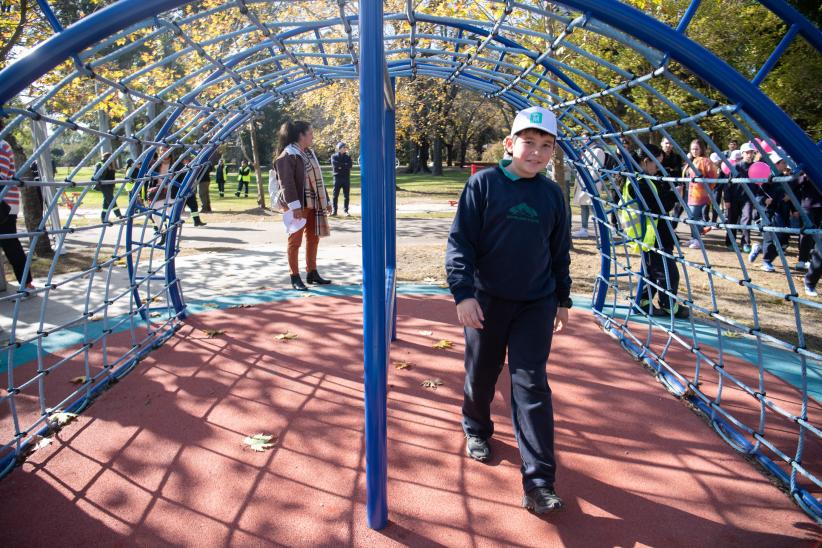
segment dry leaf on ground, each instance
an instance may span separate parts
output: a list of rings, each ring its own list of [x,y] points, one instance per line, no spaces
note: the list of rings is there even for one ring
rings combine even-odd
[[[431,336],[433,335],[433,331],[429,330],[420,330],[419,333],[420,335],[427,336]]]
[[[433,345],[433,348],[438,349],[449,349],[453,347],[453,343],[449,340],[443,339]]]
[[[252,436],[248,436],[243,439],[243,444],[249,449],[258,452],[262,452],[273,447],[277,440],[276,436],[259,433]]]
[[[409,362],[405,361],[398,361],[393,363],[396,369],[401,370],[409,370],[412,368],[413,364]]]
[[[26,453],[30,454],[39,450],[51,444],[54,438],[49,437],[45,437],[38,435],[32,437],[31,443],[28,447]]]
[[[275,336],[275,339],[280,340],[292,340],[298,338],[298,335],[294,333],[289,332],[285,332],[279,334]]]
[[[78,376],[73,378],[69,380],[69,382],[76,385],[83,384],[89,381],[88,377],[84,376]]]
[[[220,306],[215,303],[211,302],[207,302],[202,305],[206,308],[219,308],[217,307]]]
[[[209,338],[215,338],[221,336],[225,334],[225,330],[202,330],[207,336]]]
[[[433,379],[426,379],[420,384],[425,388],[436,390],[439,386],[443,385],[443,381],[438,378]]]

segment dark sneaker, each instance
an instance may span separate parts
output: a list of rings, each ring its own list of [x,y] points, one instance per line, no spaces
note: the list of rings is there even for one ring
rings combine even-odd
[[[467,442],[466,447],[466,454],[470,457],[481,462],[483,462],[489,459],[491,451],[487,440],[476,436],[466,435]]]
[[[537,487],[527,492],[524,496],[522,506],[532,512],[539,515],[547,513],[557,512],[563,508],[563,502],[556,494],[553,489],[545,487]]]

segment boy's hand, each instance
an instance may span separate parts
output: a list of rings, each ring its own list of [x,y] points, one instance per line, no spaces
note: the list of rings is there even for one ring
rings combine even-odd
[[[482,310],[478,302],[475,298],[468,298],[457,304],[457,313],[459,321],[463,326],[478,329],[482,329],[483,325],[484,317]]]
[[[561,332],[567,324],[569,317],[569,308],[558,307],[555,319],[553,331],[557,333]]]

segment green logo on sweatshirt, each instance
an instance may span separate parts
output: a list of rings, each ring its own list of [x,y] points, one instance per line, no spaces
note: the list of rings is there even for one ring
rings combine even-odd
[[[538,213],[527,204],[523,202],[509,209],[508,216],[509,219],[531,222],[537,223],[539,222]]]

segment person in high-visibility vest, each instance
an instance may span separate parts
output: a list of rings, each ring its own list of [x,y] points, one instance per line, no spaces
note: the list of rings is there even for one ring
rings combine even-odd
[[[665,255],[672,255],[676,240],[675,230],[677,225],[675,221],[655,218],[640,212],[644,211],[659,215],[668,215],[678,202],[676,194],[670,182],[660,181],[656,184],[648,178],[640,176],[634,181],[628,180],[623,189],[623,205],[635,211],[622,211],[621,220],[626,236],[640,241],[632,243],[636,251],[640,249],[647,280],[640,304],[643,309],[654,315],[669,315],[673,312],[675,318],[687,318],[690,310],[676,301],[680,276],[677,263],[673,258]],[[634,158],[644,174],[651,176],[658,175],[664,152],[654,144],[646,144],[635,153]],[[665,288],[663,292],[654,286]],[[658,304],[652,303],[656,297]]]
[[[238,171],[238,188],[234,195],[238,198],[245,187],[244,197],[248,197],[249,188],[249,184],[251,179],[251,169],[248,164],[247,160],[243,160],[241,165]]]

